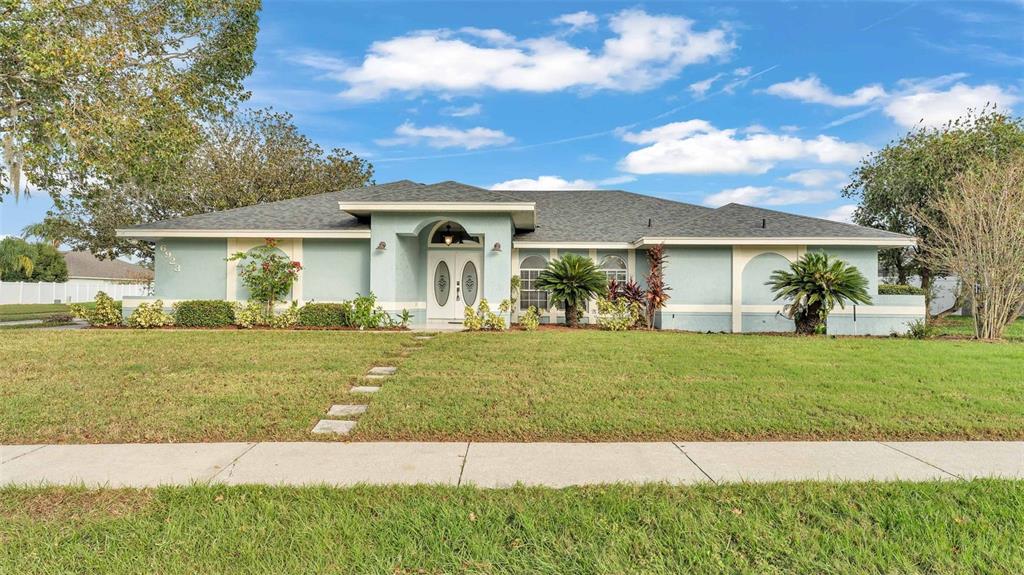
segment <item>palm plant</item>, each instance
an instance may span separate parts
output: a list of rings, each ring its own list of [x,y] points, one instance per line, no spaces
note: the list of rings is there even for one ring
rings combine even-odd
[[[33,250],[31,245],[17,238],[4,238],[0,243],[0,279],[25,278],[31,278],[34,268]]]
[[[547,268],[539,274],[535,282],[537,288],[548,292],[551,304],[563,304],[565,308],[566,325],[577,328],[580,310],[585,309],[589,300],[606,293],[606,275],[588,258],[573,254],[566,254],[561,258],[550,261]]]
[[[787,315],[795,320],[796,333],[808,335],[816,333],[825,326],[829,314],[836,305],[844,309],[847,302],[865,304],[871,304],[871,299],[867,291],[868,281],[858,269],[838,259],[830,258],[826,253],[812,252],[791,263],[789,270],[775,270],[766,284],[771,287],[775,295],[774,299],[788,301],[784,309]]]

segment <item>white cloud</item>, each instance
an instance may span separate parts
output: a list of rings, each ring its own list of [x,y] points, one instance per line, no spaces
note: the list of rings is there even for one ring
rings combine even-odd
[[[838,222],[849,223],[853,223],[853,216],[857,206],[854,204],[846,204],[838,206],[822,215],[822,218]]]
[[[478,115],[482,112],[482,107],[480,103],[475,103],[471,105],[463,107],[449,107],[442,110],[443,114],[454,117],[466,117]]]
[[[745,77],[750,75],[753,69],[752,67],[749,66],[737,68],[733,70],[733,75],[737,77]]]
[[[653,174],[658,173],[689,174],[736,173],[756,174],[764,173],[781,161],[815,161],[822,164],[851,164],[856,162],[871,150],[864,144],[843,141],[833,137],[821,135],[813,139],[803,139],[793,136],[762,132],[742,135],[735,129],[720,130],[701,119],[669,124],[637,133],[626,133],[621,136],[628,142],[650,145],[629,153],[619,164],[622,171],[635,174]]]
[[[594,27],[598,21],[598,17],[587,11],[582,11],[573,13],[565,14],[553,19],[552,23],[558,25],[566,25],[570,27],[570,32],[575,32],[582,29]]]
[[[695,96],[699,98],[704,96],[712,86],[714,82],[721,78],[724,74],[720,73],[713,76],[697,82],[692,83],[689,85],[689,89]]]
[[[482,127],[476,127],[465,130],[447,126],[432,126],[418,127],[409,122],[405,122],[394,130],[396,137],[392,138],[376,140],[376,144],[384,146],[409,145],[423,143],[434,148],[446,148],[455,147],[470,150],[486,147],[505,145],[515,140],[501,131]]]
[[[705,197],[703,203],[711,207],[718,207],[731,203],[737,203],[749,205],[776,206],[825,202],[833,199],[837,196],[834,191],[820,190],[792,190],[782,189],[771,186],[745,186],[737,188],[728,189]]]
[[[549,175],[543,175],[536,178],[525,178],[513,179],[493,184],[489,189],[496,190],[589,190],[597,189],[603,186],[613,186],[635,181],[637,177],[629,175],[620,175],[599,180],[581,179],[568,180],[559,176]]]
[[[382,98],[393,92],[412,93],[431,91],[454,93],[486,89],[537,92],[550,92],[571,89],[598,89],[637,91],[649,89],[677,76],[685,66],[727,56],[735,48],[729,31],[724,26],[701,31],[695,30],[693,21],[683,17],[650,15],[641,10],[624,10],[610,17],[608,26],[613,35],[605,39],[599,50],[569,44],[561,37],[553,35],[519,40],[499,29],[425,30],[373,43],[361,63],[353,66],[337,58],[314,53],[299,54],[292,59],[348,86],[341,95],[350,100],[370,100]]]
[[[894,98],[884,106],[884,112],[898,124],[904,127],[911,127],[921,122],[928,126],[938,126],[964,115],[968,109],[980,110],[987,104],[995,104],[1002,112],[1010,112],[1013,105],[1020,101],[1020,97],[996,85],[988,84],[971,87],[960,82],[944,91],[924,89]]]
[[[765,89],[766,93],[785,98],[837,107],[849,107],[866,105],[886,97],[887,93],[882,86],[875,84],[864,86],[847,95],[835,94],[815,76],[811,75],[803,79],[798,78],[788,82],[774,84]]]
[[[782,178],[782,180],[799,184],[806,187],[822,187],[836,185],[846,181],[848,176],[845,172],[837,170],[811,169],[807,169],[792,173]]]
[[[530,178],[524,178],[508,180],[494,184],[489,189],[496,190],[582,190],[595,189],[599,186],[593,181],[584,179],[567,180],[558,176],[545,175],[534,179]]]

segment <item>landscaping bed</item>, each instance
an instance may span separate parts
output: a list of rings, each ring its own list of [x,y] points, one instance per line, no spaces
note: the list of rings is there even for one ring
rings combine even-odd
[[[805,483],[682,487],[621,485],[563,489],[525,488],[498,490],[446,487],[404,487],[312,488],[203,486],[150,490],[0,489],[0,572],[18,574],[81,572],[128,573],[432,573],[1018,573],[1024,571],[1024,481],[979,480],[968,482],[894,483]]]

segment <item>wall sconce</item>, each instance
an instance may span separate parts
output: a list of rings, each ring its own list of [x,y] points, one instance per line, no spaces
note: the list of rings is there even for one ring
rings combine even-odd
[[[386,242],[384,241],[380,241],[376,249],[381,251],[386,250]]]
[[[497,242],[493,245],[492,250],[494,252],[499,253],[503,250],[502,249],[500,242]]]

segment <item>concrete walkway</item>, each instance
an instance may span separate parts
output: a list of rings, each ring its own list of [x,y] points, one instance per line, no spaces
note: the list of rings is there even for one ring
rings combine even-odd
[[[0,446],[0,484],[75,484],[140,487],[215,482],[230,484],[414,484],[418,483],[504,487],[518,483],[556,487],[617,482],[659,482],[678,483],[811,480],[953,480],[986,477],[1024,478],[1024,442],[720,442],[598,443],[467,443],[363,442],[345,443],[303,442],[295,443],[247,443]]]

